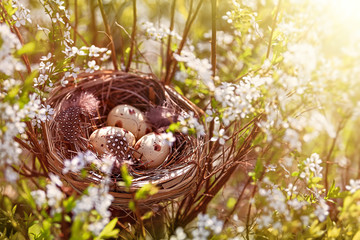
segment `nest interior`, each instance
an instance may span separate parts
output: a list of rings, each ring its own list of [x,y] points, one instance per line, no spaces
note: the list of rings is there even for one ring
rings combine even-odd
[[[129,104],[145,112],[158,107],[165,107],[173,114],[179,115],[192,111],[196,116],[200,114],[198,109],[186,99],[168,86],[164,86],[150,76],[116,71],[101,71],[93,73],[81,73],[76,80],[70,78],[68,87],[57,87],[51,93],[47,103],[51,105],[55,111],[54,118],[43,126],[45,135],[44,144],[47,153],[46,157],[49,170],[60,176],[79,192],[83,192],[91,183],[99,184],[103,177],[97,170],[90,170],[88,175],[85,179],[81,174],[72,172],[63,175],[64,161],[72,158],[79,152],[83,152],[89,149],[88,139],[92,132],[106,125],[107,115],[114,106],[121,104]],[[126,208],[131,198],[131,192],[135,191],[150,182],[158,186],[159,192],[142,201],[138,204],[147,205],[173,199],[186,194],[191,190],[199,176],[199,170],[202,166],[201,157],[202,139],[179,133],[175,134],[176,140],[166,161],[160,167],[153,169],[135,168],[129,170],[134,179],[130,191],[121,185],[121,174],[115,174],[111,176],[110,192],[114,197],[113,208]],[[79,104],[80,98],[88,100]],[[82,104],[82,109],[78,107]]]

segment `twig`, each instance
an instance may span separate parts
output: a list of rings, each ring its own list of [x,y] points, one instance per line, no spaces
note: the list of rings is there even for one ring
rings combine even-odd
[[[78,23],[78,1],[76,0],[74,0],[74,5],[75,19],[74,30],[74,44],[76,44],[76,35]]]
[[[276,11],[272,24],[272,28],[271,33],[269,37],[269,41],[267,50],[266,57],[267,58],[269,57],[272,44],[272,39],[274,31],[274,30],[276,27],[277,22],[277,18],[279,13],[281,2],[283,0],[279,0]]]
[[[112,35],[111,34],[111,30],[109,24],[108,24],[104,9],[102,0],[98,0],[98,2],[100,9],[103,20],[105,26],[105,30],[110,40],[110,41],[112,52],[111,56],[113,64],[115,70],[118,70],[116,56],[115,51],[115,47]]]
[[[97,45],[97,23],[96,18],[95,7],[94,0],[90,0],[90,10],[91,20],[91,24],[90,28],[92,32],[92,43],[95,45]]]
[[[251,182],[251,177],[248,177],[248,179],[243,188],[233,208],[230,213],[229,213],[225,219],[225,221],[223,227],[224,228],[233,214],[240,204],[242,198],[246,188],[247,188],[247,187]]]
[[[343,128],[345,124],[346,120],[346,118],[340,122],[338,127],[336,133],[335,137],[334,137],[329,151],[326,157],[325,164],[325,180],[324,178],[325,184],[325,188],[327,194],[328,191],[328,179],[329,167],[330,159],[335,147],[336,142],[338,138],[340,132]]]
[[[126,72],[128,72],[130,68],[132,60],[134,48],[135,43],[136,29],[137,15],[136,0],[133,0],[133,24],[131,38],[130,49],[128,62],[126,68]]]
[[[184,31],[182,37],[182,39],[179,45],[177,52],[177,54],[181,54],[181,52],[184,46],[185,46],[186,40],[192,25],[197,16],[200,9],[204,0],[200,0],[193,15],[191,15],[191,11],[189,11],[189,14],[186,22]],[[177,61],[174,59],[172,59],[172,63],[170,67],[171,71],[169,75],[167,77],[164,84],[169,85],[171,81],[175,74]],[[192,7],[192,2],[194,1],[191,1],[191,5]]]
[[[149,70],[153,75],[153,71],[149,62],[142,52],[138,49],[140,48],[136,48],[138,53],[144,60],[149,69]],[[115,21],[116,26],[120,27],[129,38],[131,39],[131,36],[130,35],[123,26],[116,22]]]
[[[212,0],[212,8],[211,6],[212,12],[212,29],[211,48],[211,57],[212,73],[213,79],[216,75],[216,42],[217,44],[216,35],[216,31],[217,31],[216,27],[217,7],[217,0]]]
[[[166,72],[165,77],[162,79],[163,83],[166,79],[170,71],[171,59],[172,58],[171,43],[172,37],[170,33],[168,37],[168,38],[166,54]],[[171,33],[172,32],[174,27],[174,20],[175,12],[176,0],[173,0],[171,8],[171,16],[170,25],[169,29]]]

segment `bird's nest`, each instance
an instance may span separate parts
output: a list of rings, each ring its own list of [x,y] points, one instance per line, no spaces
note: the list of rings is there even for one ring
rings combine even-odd
[[[63,173],[65,159],[71,159],[80,152],[88,151],[91,147],[88,140],[92,132],[106,125],[107,116],[111,109],[120,104],[126,104],[134,106],[144,112],[155,111],[155,115],[159,115],[164,108],[167,113],[178,116],[192,111],[198,118],[201,111],[196,108],[192,103],[169,87],[164,86],[151,76],[110,70],[91,73],[81,73],[76,80],[69,78],[69,83],[67,87],[56,87],[50,94],[47,103],[53,107],[55,112],[53,120],[47,122],[42,126],[44,135],[43,150],[45,161],[49,171],[58,175],[72,186],[77,192],[82,192],[91,184],[99,184],[103,178],[102,173],[93,168],[88,168],[88,173],[85,178],[81,173],[74,172]],[[148,169],[134,165],[129,167],[129,171],[133,178],[130,190],[123,186],[121,174],[114,171],[111,175],[110,192],[114,197],[112,207],[116,209],[126,208],[135,191],[150,182],[160,188],[157,193],[144,200],[140,200],[138,204],[146,206],[156,203],[167,201],[187,194],[198,179],[200,170],[203,164],[201,155],[202,149],[202,139],[176,132],[176,140],[172,146],[171,152],[166,161],[160,166],[154,169]]]

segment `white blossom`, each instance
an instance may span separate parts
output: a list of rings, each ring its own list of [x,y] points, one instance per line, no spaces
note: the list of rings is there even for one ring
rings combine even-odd
[[[30,14],[30,10],[26,8],[23,4],[13,0],[12,3],[13,3],[12,7],[16,9],[15,13],[12,16],[12,17],[15,22],[15,26],[18,27],[19,27],[26,24],[26,22],[32,23],[32,22]]]
[[[360,179],[355,179],[357,180],[351,179],[350,179],[349,183],[350,184],[345,187],[346,189],[347,190],[351,192],[349,193],[355,193],[356,191],[360,189]]]
[[[322,161],[317,153],[313,153],[311,156],[304,161],[303,160],[304,168],[304,172],[299,176],[307,179],[305,180],[309,181],[311,177],[318,177],[322,178],[322,174],[321,172],[323,168],[319,165],[323,162]]]
[[[225,135],[225,131],[224,129],[220,129],[219,131],[214,130],[213,133],[213,137],[209,140],[212,141],[219,141],[219,144],[224,145],[227,139],[228,141],[229,137]]]
[[[170,240],[186,240],[187,238],[187,236],[182,227],[177,227],[175,231],[175,235],[172,235],[170,238]]]
[[[31,192],[31,195],[35,201],[36,205],[39,207],[41,207],[47,202],[46,197],[46,193],[42,190],[36,190]]]
[[[5,178],[8,182],[12,183],[16,182],[19,178],[19,174],[10,167],[7,167],[4,172]]]
[[[318,203],[314,212],[314,213],[318,218],[320,222],[323,222],[329,214],[329,206],[327,205],[325,200],[321,199],[320,199],[319,203]]]
[[[215,91],[215,86],[213,81],[212,74],[211,65],[208,59],[202,59],[196,58],[196,57],[192,51],[188,50],[182,50],[181,55],[174,53],[173,55],[175,59],[179,62],[183,62],[187,65],[186,66],[196,71],[198,77],[211,91]]]
[[[161,137],[163,140],[163,142],[171,147],[176,140],[176,139],[173,133],[172,132],[169,132],[165,133],[161,133]]]

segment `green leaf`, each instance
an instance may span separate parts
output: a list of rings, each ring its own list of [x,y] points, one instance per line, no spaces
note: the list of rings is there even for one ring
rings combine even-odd
[[[133,177],[129,175],[128,169],[126,164],[123,164],[121,167],[121,173],[124,183],[125,181],[125,186],[128,188],[130,188],[132,181]]]
[[[145,220],[151,218],[153,216],[153,212],[151,211],[149,211],[145,213],[141,218],[143,220]]]
[[[135,202],[131,200],[129,203],[129,205],[128,205],[130,210],[135,211],[136,209]]]
[[[36,49],[38,49],[35,41],[32,42],[26,43],[26,44],[22,46],[22,48],[17,51],[16,54],[20,56],[24,54],[28,54],[35,53],[35,51],[40,51]]]
[[[42,232],[42,225],[40,223],[36,223],[32,225],[28,230],[28,235],[31,240],[33,240],[37,239],[41,236]]]
[[[66,213],[68,213],[76,206],[76,202],[73,196],[70,196],[70,197],[64,200],[63,203],[65,210]]]
[[[258,179],[262,172],[263,168],[263,163],[261,159],[259,158],[258,157],[254,170],[255,174],[256,175],[252,176],[254,181],[256,181]]]
[[[115,238],[119,232],[119,229],[114,229],[116,225],[118,219],[116,218],[114,218],[108,223],[102,231],[97,238],[95,238],[96,240],[103,239],[111,238]]]
[[[237,202],[235,198],[231,197],[230,197],[227,201],[226,205],[228,209],[233,209],[235,206],[236,202]]]
[[[175,132],[179,130],[180,126],[180,122],[175,122],[177,123],[171,123],[168,128],[168,131],[173,132]]]
[[[360,230],[358,231],[357,231],[353,238],[353,240],[360,240]]]
[[[340,235],[341,229],[342,228],[336,228],[335,226],[331,228],[330,228],[327,234],[327,237],[332,238],[336,238]]]
[[[139,189],[135,194],[135,200],[145,199],[149,196],[153,195],[157,193],[159,189],[154,185],[150,183],[148,183]]]
[[[70,240],[86,240],[91,238],[91,233],[87,230],[88,224],[87,224],[82,221],[81,221],[80,217],[76,217],[71,227],[71,233]]]

